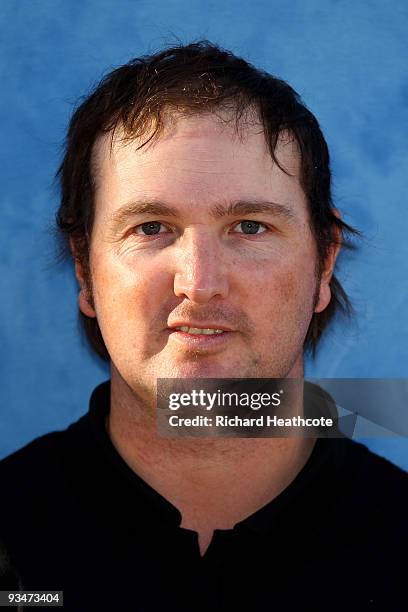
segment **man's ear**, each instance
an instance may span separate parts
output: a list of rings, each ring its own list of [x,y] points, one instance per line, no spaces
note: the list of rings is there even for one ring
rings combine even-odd
[[[319,295],[317,303],[314,310],[315,313],[320,313],[327,307],[331,299],[331,293],[330,284],[338,254],[340,250],[342,241],[342,234],[340,229],[336,227],[334,231],[336,242],[330,246],[324,265],[323,269],[321,272]],[[336,217],[340,219],[341,215],[337,209],[333,209],[333,212]]]
[[[96,314],[92,304],[89,293],[89,289],[83,265],[77,253],[77,247],[73,238],[71,236],[70,241],[70,246],[75,265],[75,274],[79,284],[80,290],[78,296],[78,302],[81,312],[88,317],[95,318]]]

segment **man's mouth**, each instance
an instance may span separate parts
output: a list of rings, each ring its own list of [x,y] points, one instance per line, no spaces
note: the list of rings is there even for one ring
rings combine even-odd
[[[220,321],[208,320],[204,321],[179,319],[174,321],[167,329],[171,342],[175,342],[179,349],[190,351],[206,353],[223,350],[236,335],[235,331]]]
[[[184,326],[174,327],[175,330],[194,335],[206,335],[223,334],[224,330],[220,329],[204,328],[199,328]]]

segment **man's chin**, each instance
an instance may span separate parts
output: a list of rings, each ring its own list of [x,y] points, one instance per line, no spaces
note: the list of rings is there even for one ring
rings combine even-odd
[[[245,369],[241,368],[235,368],[228,363],[223,363],[218,360],[207,360],[187,361],[183,363],[178,363],[173,366],[166,364],[166,367],[157,371],[157,378],[188,378],[192,379],[197,378],[225,378],[246,377]]]
[[[169,373],[157,377],[160,378],[177,378],[194,379],[209,378],[213,379],[224,378],[234,378],[235,376],[228,368],[228,370],[219,366],[213,366],[209,365],[204,367],[195,365],[187,365],[187,366],[175,368]]]
[[[166,367],[157,371],[156,378],[179,378],[198,379],[202,378],[211,379],[250,379],[261,378],[280,379],[290,377],[303,377],[303,371],[301,365],[296,368],[289,365],[277,364],[273,367],[269,363],[267,367],[260,368],[258,364],[254,365],[250,364],[236,364],[226,361],[222,362],[218,361],[205,361],[189,362],[175,365],[172,368]]]
[[[202,359],[180,362],[173,364],[167,363],[164,368],[156,368],[156,378],[187,378],[192,379],[196,378],[219,379],[250,378],[264,378],[270,375],[256,367],[250,367],[251,364],[235,363],[227,359],[213,359]],[[272,372],[269,377],[274,377]]]

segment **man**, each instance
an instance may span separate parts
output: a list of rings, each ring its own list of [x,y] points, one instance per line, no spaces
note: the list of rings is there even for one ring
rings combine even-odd
[[[163,438],[156,432],[156,383],[158,378],[303,378],[304,350],[315,351],[322,333],[338,309],[350,305],[333,272],[341,242],[353,230],[342,221],[331,201],[329,155],[317,121],[288,85],[207,42],[174,48],[133,61],[109,74],[72,116],[61,173],[62,198],[57,221],[71,248],[79,285],[79,309],[91,346],[111,364],[111,379],[92,393],[89,413],[65,431],[44,436],[0,463],[0,480],[4,498],[0,514],[4,556],[5,588],[64,590],[65,610],[284,610],[403,609],[402,568],[397,556],[406,540],[407,477],[402,471],[350,440],[329,440],[300,437],[274,438]]]

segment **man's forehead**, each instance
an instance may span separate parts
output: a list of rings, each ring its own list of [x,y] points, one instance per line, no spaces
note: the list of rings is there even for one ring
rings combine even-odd
[[[129,154],[139,152],[139,160],[146,159],[152,151],[159,151],[172,146],[190,147],[192,142],[200,146],[205,145],[214,151],[219,143],[227,137],[231,142],[232,146],[245,147],[245,152],[249,157],[254,151],[254,142],[258,156],[261,153],[273,164],[269,146],[266,140],[264,128],[257,116],[253,113],[236,120],[229,110],[221,114],[207,113],[185,115],[167,113],[163,122],[163,126],[155,136],[151,139],[154,129],[154,123],[146,127],[146,131],[142,134],[133,137],[123,126],[118,125],[113,131],[99,134],[96,139],[92,150],[91,163],[92,176],[97,180],[101,173],[102,169],[108,167],[112,169],[128,158]],[[300,168],[300,149],[295,137],[289,130],[282,130],[278,135],[274,153],[281,166],[291,175],[298,176]],[[247,146],[251,140],[252,146]]]
[[[200,214],[201,220],[207,215],[215,217],[214,211],[232,216],[256,213],[269,213],[287,221],[291,218],[304,222],[308,214],[304,191],[299,180],[299,157],[297,143],[289,133],[281,133],[275,152],[279,161],[288,173],[281,170],[273,161],[260,126],[252,124],[247,128],[247,133],[237,137],[232,124],[222,124],[216,116],[181,118],[161,133],[150,148],[137,150],[144,138],[125,138],[124,130],[100,136],[95,144],[93,165],[97,216],[106,222],[119,214],[120,219],[113,222],[117,225],[143,211],[151,216],[164,215],[164,207],[178,215]],[[265,202],[269,205],[262,209],[260,202]],[[175,142],[176,135],[180,136],[179,141]]]

